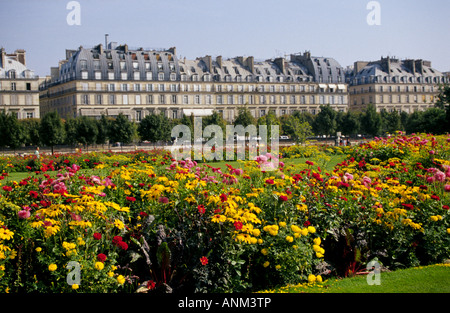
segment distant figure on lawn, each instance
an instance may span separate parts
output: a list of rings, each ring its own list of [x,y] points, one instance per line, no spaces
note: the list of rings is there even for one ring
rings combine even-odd
[[[35,153],[35,154],[38,160],[40,158],[39,149],[39,147],[37,147]]]

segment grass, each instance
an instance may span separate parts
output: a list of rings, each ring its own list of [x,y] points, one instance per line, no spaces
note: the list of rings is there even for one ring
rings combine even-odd
[[[380,285],[369,285],[366,274],[354,277],[341,279],[333,279],[327,280],[321,284],[302,284],[294,286],[287,286],[263,292],[280,293],[450,293],[450,264],[439,264],[427,266],[404,269],[389,272],[380,272]]]

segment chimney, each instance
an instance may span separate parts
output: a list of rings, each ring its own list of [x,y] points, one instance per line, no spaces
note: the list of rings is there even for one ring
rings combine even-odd
[[[405,60],[404,62],[406,67],[413,73],[411,74],[415,74],[416,70],[415,64],[415,60]]]
[[[415,67],[420,74],[423,75],[423,60],[415,60]]]
[[[285,59],[283,58],[276,58],[274,61],[274,62],[280,69],[282,74],[285,74],[285,70],[286,68],[285,63]]]
[[[0,66],[0,67],[4,67],[5,66],[6,58],[6,53],[4,48],[2,47],[0,50],[1,55]]]
[[[171,47],[171,49],[170,47],[168,51],[171,52],[175,57],[176,55],[176,47]]]
[[[366,65],[367,67],[368,62],[360,61],[356,61],[358,62],[354,62],[354,75],[355,75],[361,71]]]
[[[217,56],[216,58],[216,62],[217,62],[219,67],[221,68],[222,66],[222,56]]]
[[[248,68],[251,73],[255,72],[254,71],[254,58],[255,57],[251,56],[245,58],[241,56],[239,57],[237,57],[238,62],[243,66]]]
[[[211,73],[212,65],[212,57],[208,55],[204,57],[203,56],[202,61],[206,64],[207,70],[207,71]]]
[[[15,53],[17,61],[21,63],[25,66],[26,66],[26,55],[25,57],[26,53],[25,50],[21,49],[19,49],[15,51]]]

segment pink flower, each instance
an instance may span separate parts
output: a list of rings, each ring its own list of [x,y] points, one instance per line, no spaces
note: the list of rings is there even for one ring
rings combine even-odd
[[[25,219],[29,218],[31,214],[30,212],[30,208],[28,207],[27,207],[22,210],[18,212],[18,217],[21,219]]]
[[[439,182],[444,182],[446,178],[446,174],[443,172],[438,170],[434,175],[435,180]]]
[[[446,192],[450,192],[450,184],[449,186],[448,184],[444,186],[444,191]]]

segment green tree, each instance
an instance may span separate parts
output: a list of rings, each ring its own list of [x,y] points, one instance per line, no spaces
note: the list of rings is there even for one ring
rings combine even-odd
[[[336,120],[337,112],[329,105],[321,105],[319,114],[315,118],[313,126],[314,132],[320,135],[327,135],[327,136],[335,134],[337,125]]]
[[[446,111],[446,121],[444,129],[446,132],[450,132],[450,85],[448,84],[444,84],[439,87],[440,93],[437,98],[436,107]]]
[[[22,126],[23,134],[23,143],[27,146],[32,145],[36,145],[36,146],[40,145],[39,130],[39,126],[40,120],[36,118],[26,118],[28,119],[23,119],[19,120],[19,122]]]
[[[371,104],[369,104],[363,114],[361,114],[361,123],[362,129],[365,133],[369,135],[376,136],[380,134],[382,126],[382,122],[380,114],[376,111],[376,109],[375,105]]]
[[[267,137],[268,139],[272,138],[272,126],[278,126],[279,128],[279,132],[277,133],[281,134],[282,130],[280,119],[276,116],[274,112],[270,111],[269,112],[268,114],[261,117],[257,120],[257,125],[266,125],[267,127]]]
[[[15,150],[22,145],[23,141],[23,129],[22,125],[18,121],[16,114],[5,114],[1,119],[2,126],[1,127],[1,136],[4,141],[4,146],[8,146],[12,149]]]
[[[83,144],[86,149],[87,149],[89,145],[93,144],[96,142],[96,138],[98,134],[98,130],[96,121],[93,118],[85,116],[81,116],[77,118],[76,126],[77,142]]]
[[[290,115],[285,119],[283,124],[284,134],[290,136],[292,140],[293,140],[298,144],[302,144],[306,142],[307,138],[313,136],[312,128],[310,124],[306,121],[302,121],[294,115]]]
[[[383,133],[387,133],[392,134],[402,129],[401,117],[397,110],[395,110],[391,112],[381,111],[382,127]]]
[[[360,122],[359,117],[356,112],[348,111],[342,116],[342,121],[340,127],[342,134],[348,136],[356,135],[359,132],[360,128]]]
[[[78,144],[77,135],[77,120],[74,118],[69,118],[64,122],[65,136],[65,143],[69,145],[76,145]]]
[[[249,109],[244,105],[238,108],[238,114],[235,120],[234,121],[234,125],[243,125],[241,126],[246,127],[249,125],[256,125],[256,120],[252,115]]]
[[[42,119],[40,124],[39,133],[42,143],[47,146],[51,146],[52,155],[54,152],[54,146],[63,143],[65,138],[65,134],[63,122],[56,111],[46,113]]]
[[[110,119],[104,115],[102,115],[100,119],[96,121],[97,131],[96,142],[94,143],[103,145],[106,143],[109,138],[108,129],[110,128],[109,125],[111,123],[111,119]]]
[[[138,133],[142,140],[147,140],[154,143],[161,140],[166,141],[170,140],[171,136],[171,123],[169,119],[165,116],[163,112],[159,114],[154,114],[148,115],[141,120],[138,126]]]
[[[119,113],[119,115],[110,123],[110,127],[108,133],[112,142],[119,142],[124,144],[128,144],[132,141],[134,133],[133,127],[131,122],[123,113]]]

